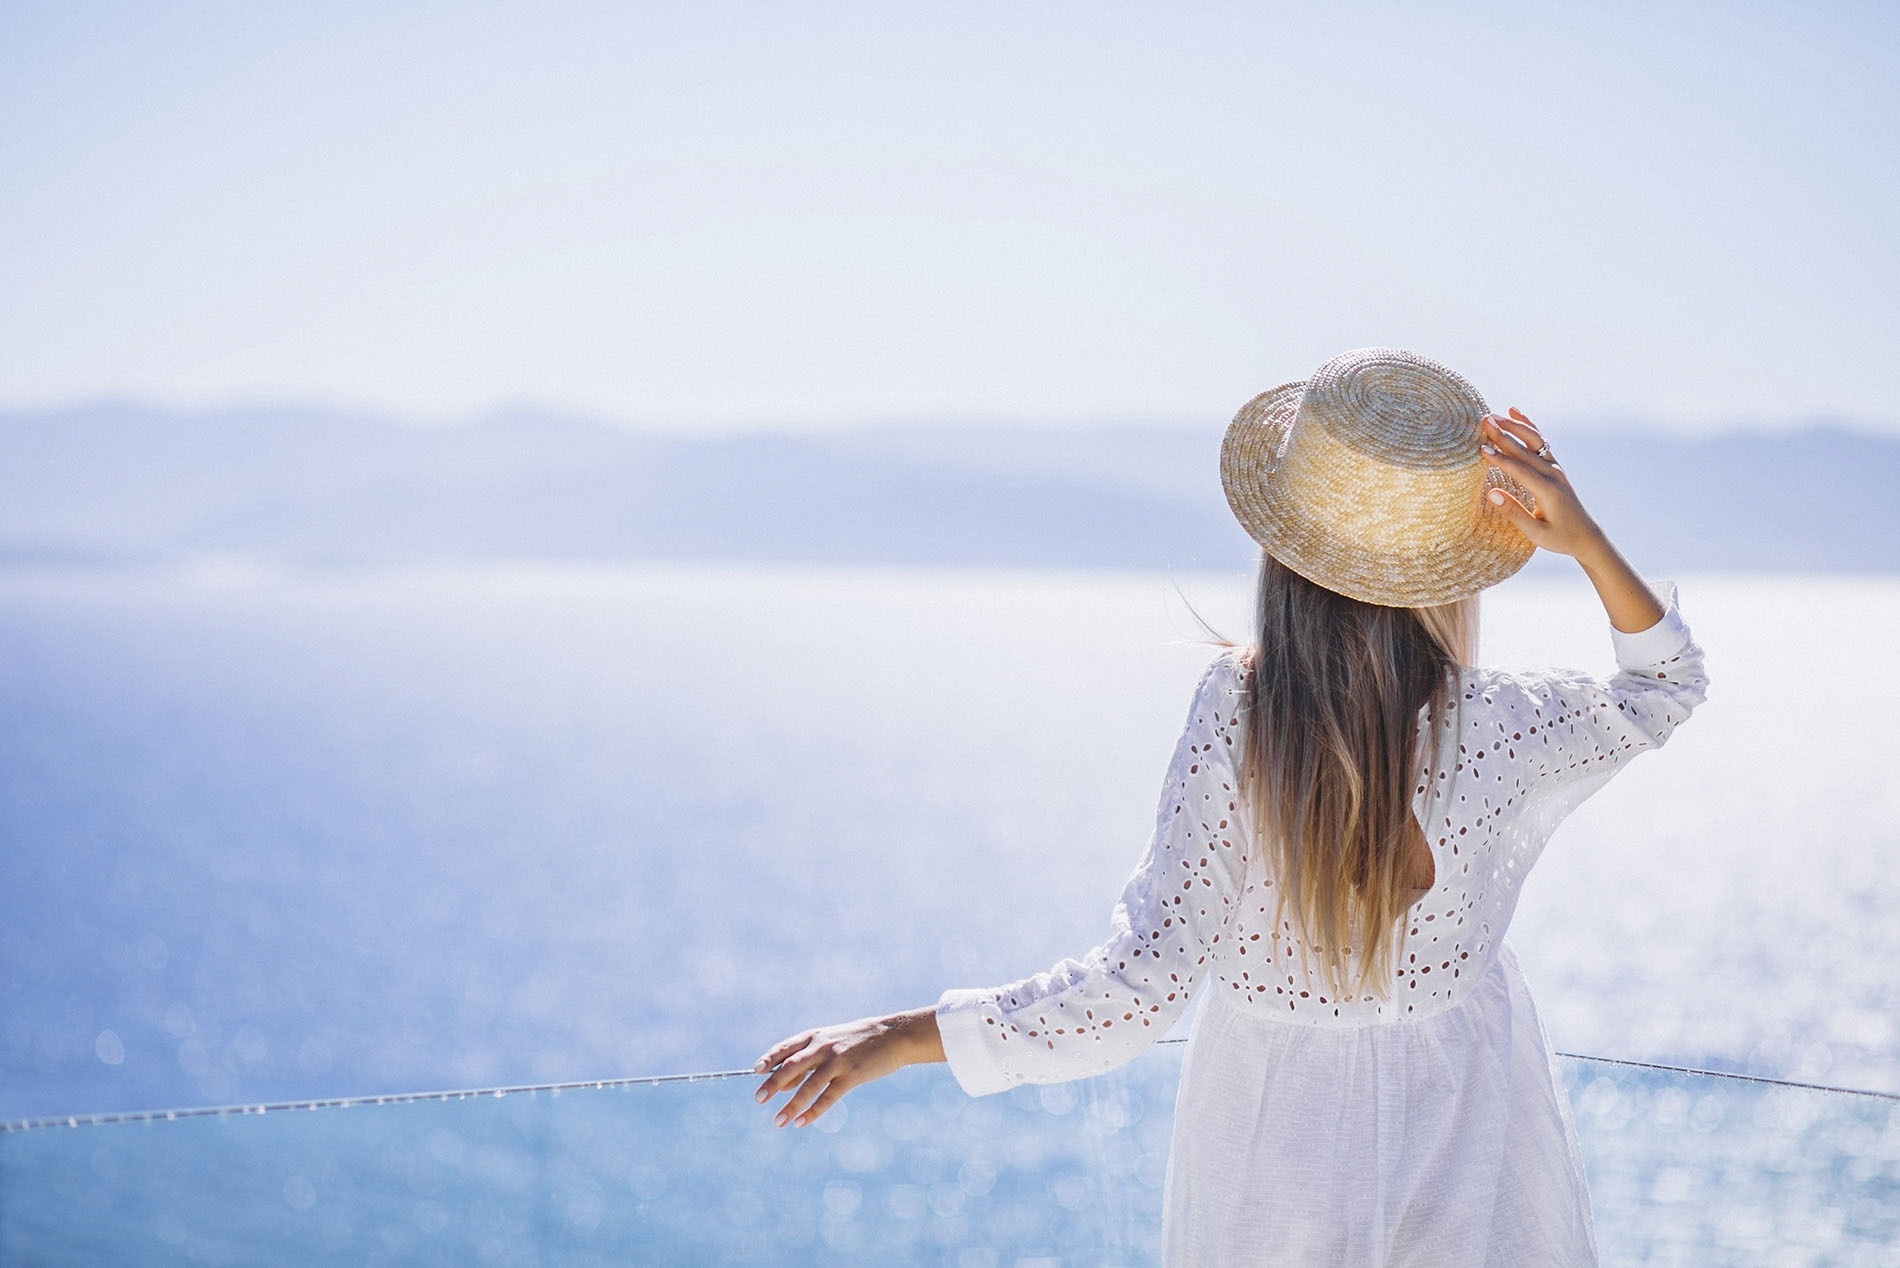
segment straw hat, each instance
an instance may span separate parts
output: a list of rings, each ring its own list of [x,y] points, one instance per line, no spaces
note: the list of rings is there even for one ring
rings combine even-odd
[[[1479,455],[1479,421],[1489,410],[1477,390],[1461,376],[1429,358],[1398,349],[1374,348],[1346,352],[1322,365],[1308,380],[1268,389],[1242,407],[1226,432],[1221,451],[1221,480],[1230,506],[1245,530],[1273,556],[1309,580],[1341,594],[1381,606],[1432,606],[1469,596],[1517,572],[1535,547],[1483,494],[1487,486],[1505,487],[1529,507],[1534,505],[1526,492],[1500,473],[1487,470]]]

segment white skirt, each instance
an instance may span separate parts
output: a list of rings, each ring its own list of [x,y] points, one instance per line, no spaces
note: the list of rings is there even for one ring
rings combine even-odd
[[[1584,1174],[1568,1106],[1546,1038],[1514,956],[1507,946],[1460,1005],[1417,1022],[1347,1027],[1291,1024],[1233,1008],[1208,991],[1192,1029],[1179,1089],[1165,1205],[1164,1263],[1171,1268],[1256,1265],[1475,1268],[1480,1265],[1594,1265],[1597,1261]]]

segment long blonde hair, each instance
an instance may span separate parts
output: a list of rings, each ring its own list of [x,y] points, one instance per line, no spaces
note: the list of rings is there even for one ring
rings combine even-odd
[[[1318,586],[1263,552],[1258,582],[1256,640],[1247,654],[1246,722],[1240,774],[1260,849],[1278,889],[1279,914],[1310,952],[1309,967],[1336,1000],[1367,992],[1382,995],[1401,940],[1400,922],[1415,896],[1408,883],[1420,837],[1411,806],[1419,771],[1418,724],[1419,710],[1429,708],[1434,723],[1451,704],[1457,670],[1475,658],[1478,608],[1476,595],[1438,608],[1392,608],[1363,603]]]

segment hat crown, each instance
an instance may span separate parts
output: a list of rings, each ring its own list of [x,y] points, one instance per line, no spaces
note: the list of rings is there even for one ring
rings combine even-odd
[[[1402,349],[1372,348],[1349,351],[1326,362],[1306,382],[1288,444],[1299,447],[1302,432],[1315,425],[1365,458],[1388,465],[1421,471],[1458,469],[1472,465],[1480,419],[1488,410],[1478,390],[1460,375],[1435,360]]]

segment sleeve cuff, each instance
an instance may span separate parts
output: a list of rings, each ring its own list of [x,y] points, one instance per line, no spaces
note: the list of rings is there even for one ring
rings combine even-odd
[[[986,1023],[981,1010],[983,1005],[994,1000],[994,992],[975,989],[954,989],[944,992],[937,1006],[936,1014],[941,1042],[952,1073],[965,1092],[972,1096],[982,1096],[1006,1090],[1014,1085],[991,1056],[983,1031]]]
[[[1639,669],[1664,663],[1679,654],[1690,642],[1690,632],[1678,609],[1676,586],[1669,580],[1650,584],[1650,589],[1664,608],[1662,617],[1652,626],[1642,631],[1628,633],[1612,628],[1611,633],[1617,664],[1626,669]]]

